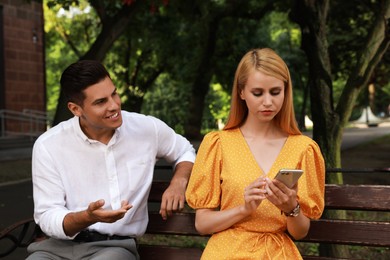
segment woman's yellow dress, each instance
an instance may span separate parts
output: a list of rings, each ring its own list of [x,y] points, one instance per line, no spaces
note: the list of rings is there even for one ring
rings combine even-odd
[[[240,130],[238,129],[213,132],[206,135],[200,146],[186,193],[187,202],[193,209],[206,208],[225,210],[244,204],[244,188],[263,174],[251,152]],[[237,223],[228,229],[214,234],[210,237],[201,259],[219,260],[226,259],[295,259],[302,259],[298,249],[286,232],[286,216],[282,215],[280,210],[267,200],[264,200],[253,215]],[[304,173],[298,181],[298,197],[302,213],[310,219],[316,219],[321,216],[324,206],[324,194],[325,172],[324,161],[318,145],[311,138],[301,135],[291,135],[287,139],[280,153],[267,175],[270,179],[274,178],[279,169],[283,168],[298,169],[303,169]]]

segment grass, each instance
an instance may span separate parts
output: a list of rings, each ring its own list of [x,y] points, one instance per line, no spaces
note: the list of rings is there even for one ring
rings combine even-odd
[[[154,245],[176,246],[174,247],[192,247],[204,249],[208,239],[208,237],[200,237],[202,236],[197,237],[193,236],[193,237],[177,235],[171,236],[170,234],[169,236],[165,235],[158,235],[146,234],[137,241],[141,244]]]

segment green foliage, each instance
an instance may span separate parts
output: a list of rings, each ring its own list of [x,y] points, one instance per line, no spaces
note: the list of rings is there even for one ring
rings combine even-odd
[[[188,95],[190,86],[181,82],[176,82],[167,74],[163,74],[157,79],[152,91],[148,91],[145,96],[145,101],[141,113],[152,115],[164,121],[179,133],[184,134],[184,127],[183,122],[186,122],[187,112],[184,108],[188,106]]]
[[[210,71],[202,71],[200,63],[206,45],[205,36],[208,32],[207,23],[217,14],[222,13],[232,2],[222,0],[214,1],[142,1],[142,8],[138,9],[126,31],[114,44],[103,60],[121,94],[124,109],[136,110],[141,108],[143,112],[161,117],[171,125],[182,130],[188,119],[188,102],[191,97],[191,86],[198,75]],[[248,12],[239,13],[239,8],[229,16],[223,17],[219,22],[214,55],[210,57],[212,78],[209,91],[203,111],[203,127],[205,132],[218,126],[216,122],[225,120],[230,103],[226,97],[230,95],[234,73],[237,65],[243,54],[250,49],[260,47],[272,47],[286,60],[293,81],[295,110],[305,112],[310,101],[306,100],[308,70],[305,55],[300,48],[300,29],[288,19],[289,5],[279,6],[264,17],[259,18],[249,15],[263,7],[268,1],[241,2],[237,7],[245,5]],[[101,20],[93,6],[102,4],[107,19],[130,2],[118,0],[112,1],[104,0],[97,2],[82,0],[44,0],[45,18],[48,111],[52,113],[55,109],[59,91],[59,78],[64,68],[87,52],[101,31]],[[334,103],[338,101],[351,65],[356,59],[354,52],[362,46],[362,41],[355,41],[356,37],[363,39],[367,34],[367,29],[375,15],[376,0],[364,1],[358,4],[345,1],[333,1],[330,7],[329,29],[332,33],[329,41],[334,77]],[[389,102],[388,60],[381,63],[374,79],[377,90],[378,111],[383,111]],[[365,96],[360,96],[357,109],[366,104]]]
[[[66,1],[67,5],[63,6],[58,4],[53,4],[57,1],[44,1],[45,30],[46,62],[46,78],[47,100],[47,112],[51,117],[54,115],[59,95],[60,89],[59,83],[62,72],[67,66],[79,59],[81,55],[89,49],[91,42],[96,36],[98,32],[95,28],[99,28],[97,18],[93,11],[88,5],[87,1]],[[78,6],[73,4],[77,2]]]
[[[378,0],[365,0],[356,2],[352,1],[331,1],[330,11],[328,20],[329,30],[329,35],[328,39],[329,43],[329,53],[332,63],[332,72],[336,79],[340,76],[345,78],[350,72],[357,59],[356,55],[357,51],[361,49],[365,43],[365,39],[368,35],[368,30],[374,21],[375,13],[375,9],[378,8]]]
[[[339,95],[345,85],[346,80],[353,71],[353,67],[356,63],[357,59],[356,54],[359,50],[363,48],[368,36],[368,31],[375,19],[379,10],[380,5],[378,0],[365,0],[356,2],[352,1],[331,1],[330,14],[328,20],[330,34],[328,38],[329,44],[329,53],[332,64],[332,74],[335,82],[334,89],[334,102],[338,102]],[[389,87],[389,79],[390,67],[388,64],[390,55],[388,51],[382,60],[377,66],[369,83],[373,83],[378,90],[375,99],[375,106],[371,109],[381,112],[386,112],[389,101],[389,95],[382,96],[386,90],[386,86]],[[355,111],[352,112],[351,118],[355,118],[356,114],[359,114],[360,110],[368,105],[368,100],[367,91],[362,91],[360,94],[355,106]],[[384,91],[380,91],[383,87]]]
[[[202,128],[205,134],[206,133],[212,130],[221,129],[226,121],[229,114],[230,106],[230,94],[223,90],[221,84],[213,84],[210,89],[205,101],[205,103],[209,105],[204,107],[203,120]]]

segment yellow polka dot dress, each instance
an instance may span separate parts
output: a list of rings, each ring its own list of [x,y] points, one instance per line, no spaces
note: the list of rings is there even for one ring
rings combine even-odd
[[[186,193],[187,202],[193,209],[206,208],[219,208],[223,210],[235,207],[244,203],[244,188],[263,174],[251,152],[240,130],[236,129],[208,133],[201,143]],[[293,242],[286,232],[286,216],[282,215],[279,209],[267,200],[263,200],[255,213],[234,225],[229,229],[213,234],[209,240],[202,256],[203,260],[243,259],[247,260],[254,259],[302,259],[298,250]],[[303,169],[304,173],[298,183],[298,197],[301,207],[301,213],[313,220],[321,216],[324,206],[324,194],[325,172],[324,161],[318,145],[311,138],[301,135],[291,135],[287,139],[278,157],[267,174],[270,179],[274,178],[280,168]]]

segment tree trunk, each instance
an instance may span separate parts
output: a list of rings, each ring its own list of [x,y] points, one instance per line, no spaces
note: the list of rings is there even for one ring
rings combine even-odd
[[[320,145],[327,167],[338,167],[341,165],[340,158],[340,151],[342,135],[342,129],[339,124],[339,117],[335,114],[333,106],[331,71],[326,32],[326,22],[329,5],[328,1],[298,0],[292,14],[295,21],[300,25],[302,34],[302,48],[305,52],[307,56],[309,65],[309,88],[311,103],[311,109],[313,125],[313,139]],[[321,255],[326,256],[349,257],[348,249],[344,246],[320,245],[320,251]],[[342,175],[340,173],[333,175],[326,175],[326,183],[342,183]],[[337,215],[337,219],[345,217],[345,212],[335,212],[331,215]],[[323,217],[329,217],[330,212],[324,212]]]
[[[201,129],[203,113],[205,98],[209,90],[209,86],[211,81],[213,68],[212,61],[211,61],[215,51],[216,41],[216,36],[219,22],[218,18],[216,18],[204,25],[206,29],[205,36],[200,38],[201,40],[206,39],[206,43],[201,45],[204,46],[200,63],[198,64],[198,68],[196,74],[196,78],[191,89],[192,89],[192,95],[190,100],[189,111],[188,115],[189,115],[188,121],[185,127],[185,135],[188,139],[193,140],[201,140],[202,136],[200,131]]]
[[[216,46],[218,26],[221,19],[231,16],[240,17],[251,19],[260,19],[269,12],[274,9],[275,1],[268,1],[259,8],[255,9],[251,8],[250,1],[226,1],[226,5],[222,8],[218,7],[219,5],[214,6],[206,1],[196,1],[200,5],[198,10],[207,10],[207,14],[202,17],[202,21],[206,21],[201,27],[203,30],[203,37],[201,37],[202,42],[199,43],[203,48],[200,52],[201,58],[196,70],[196,74],[194,82],[192,86],[192,94],[189,107],[189,117],[184,129],[186,137],[190,139],[199,140],[202,138],[201,131],[202,121],[205,98],[208,92],[214,69],[212,62]]]
[[[326,23],[329,5],[329,0],[296,0],[292,15],[292,19],[300,25],[302,33],[302,48],[305,52],[307,56],[309,64],[309,81],[310,87],[311,107],[314,126],[313,131],[313,139],[317,141],[322,151],[328,168],[341,166],[340,152],[343,130],[348,122],[350,116],[358,94],[366,86],[373,70],[383,56],[389,45],[389,36],[386,32],[386,25],[390,15],[390,0],[383,0],[376,20],[370,30],[365,47],[361,52],[357,54],[359,58],[354,70],[350,75],[341,96],[336,109],[333,108],[332,84],[330,62],[328,51],[328,45],[326,31],[327,30]],[[347,246],[320,245],[320,253],[324,256],[349,258],[349,252]],[[338,173],[334,175],[326,175],[326,183],[342,183],[342,175]],[[342,218],[346,215],[344,211],[339,211],[335,212],[324,212],[323,217]]]

